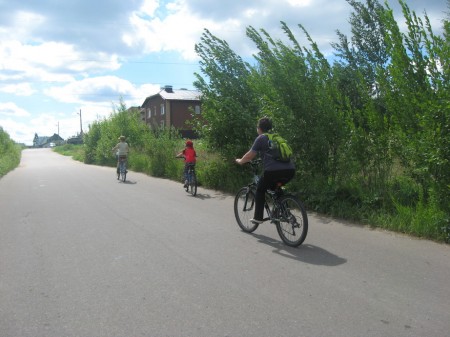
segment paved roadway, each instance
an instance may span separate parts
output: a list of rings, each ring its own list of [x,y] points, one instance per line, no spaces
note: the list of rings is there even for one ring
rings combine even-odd
[[[297,250],[281,244],[274,227],[265,223],[252,236],[239,230],[233,215],[233,196],[200,188],[197,198],[185,194],[180,183],[129,172],[129,183],[117,182],[113,168],[84,165],[46,149],[24,150],[20,167],[0,179],[0,337],[96,337],[179,336],[202,337],[229,336],[256,337],[332,337],[411,336],[444,337],[450,335],[450,246],[352,225],[310,214],[310,231],[304,244]]]

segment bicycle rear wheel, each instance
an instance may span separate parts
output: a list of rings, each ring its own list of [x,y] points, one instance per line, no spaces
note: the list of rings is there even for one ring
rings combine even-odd
[[[255,224],[250,221],[253,217],[254,213],[255,201],[255,194],[251,189],[247,187],[242,187],[237,193],[235,197],[234,206],[234,211],[236,220],[240,228],[245,232],[250,233],[256,230],[259,224]]]
[[[196,196],[197,190],[197,182],[196,175],[194,171],[192,171],[189,176],[190,176],[189,187],[190,185],[190,193],[193,195],[191,196]]]
[[[125,161],[121,161],[120,164],[120,169],[121,179],[124,183],[126,180],[126,176],[127,172],[126,167],[126,163]]]
[[[296,247],[302,244],[307,235],[308,229],[308,220],[306,211],[302,203],[298,199],[291,195],[282,196],[279,202],[280,208],[277,210],[276,219],[275,221],[278,233],[283,242],[289,246]]]

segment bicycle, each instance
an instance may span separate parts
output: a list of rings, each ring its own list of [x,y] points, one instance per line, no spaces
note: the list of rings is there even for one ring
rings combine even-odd
[[[127,156],[121,155],[118,157],[119,164],[117,172],[117,179],[121,179],[124,183],[126,181],[127,169]]]
[[[294,195],[285,192],[282,187],[285,183],[279,180],[274,188],[267,190],[264,207],[267,216],[262,220],[266,221],[268,220],[276,225],[277,231],[283,242],[288,246],[297,247],[303,243],[307,235],[308,229],[308,220],[306,211],[303,205]],[[258,174],[259,170],[259,166],[262,161],[261,158],[250,162],[253,172],[253,179],[251,183],[241,188],[236,194],[234,204],[234,209],[235,217],[239,226],[244,232],[251,233],[257,229],[259,224],[249,221],[253,218],[255,203],[255,196],[257,184],[260,178]]]
[[[185,183],[184,187],[186,191],[187,192],[192,194],[192,196],[196,196],[197,192],[197,186],[198,186],[196,174],[195,169],[195,163],[187,163],[184,165],[187,165],[187,169],[186,176],[183,177],[185,181]],[[177,156],[174,158],[182,159],[186,159],[182,156]]]
[[[197,192],[197,179],[195,169],[195,164],[189,163],[186,165],[188,166],[187,173],[187,179],[186,192],[190,192],[192,196],[196,196]]]

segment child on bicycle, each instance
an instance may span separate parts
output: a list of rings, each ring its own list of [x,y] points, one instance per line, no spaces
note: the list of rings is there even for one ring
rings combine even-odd
[[[295,165],[292,161],[286,162],[277,161],[268,154],[269,148],[269,141],[268,136],[264,134],[267,133],[272,129],[272,121],[267,117],[263,117],[258,121],[257,128],[258,135],[251,148],[242,158],[236,159],[236,163],[241,165],[254,159],[258,153],[262,156],[263,162],[263,173],[257,184],[255,199],[255,207],[254,218],[250,221],[256,224],[260,224],[264,221],[263,216],[264,211],[265,193],[267,189],[272,188],[279,181],[286,183],[294,177],[295,173]]]
[[[117,139],[121,141],[111,150],[115,153],[117,160],[117,174],[119,174],[119,172],[120,158],[124,158],[126,161],[129,151],[129,146],[127,142],[125,141],[126,137],[122,135]]]
[[[187,140],[185,144],[185,149],[178,153],[176,157],[183,157],[185,163],[183,175],[184,177],[184,188],[186,188],[188,184],[188,167],[191,166],[195,166],[196,160],[196,152],[194,148],[193,143],[191,140]]]

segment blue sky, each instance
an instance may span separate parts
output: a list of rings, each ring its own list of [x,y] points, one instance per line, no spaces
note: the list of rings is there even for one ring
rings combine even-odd
[[[0,1],[0,126],[16,141],[31,145],[35,133],[41,136],[50,136],[57,132],[65,139],[80,132],[80,110],[84,132],[93,121],[109,115],[122,97],[127,106],[140,106],[146,97],[157,93],[163,85],[171,85],[175,88],[193,89],[194,73],[199,71],[198,58],[193,47],[198,43],[205,27],[218,37],[227,41],[235,52],[244,58],[252,56],[254,46],[244,33],[247,26],[268,31],[275,38],[284,38],[279,21],[286,21],[301,42],[303,37],[297,27],[298,23],[304,26],[323,53],[331,55],[330,43],[337,41],[336,29],[349,35],[348,21],[351,7],[345,0],[163,0],[40,0]],[[447,0],[408,0],[407,5],[421,17],[425,10],[437,34],[441,29],[443,19],[447,17]],[[402,18],[397,1],[389,0],[390,5],[397,17]]]

